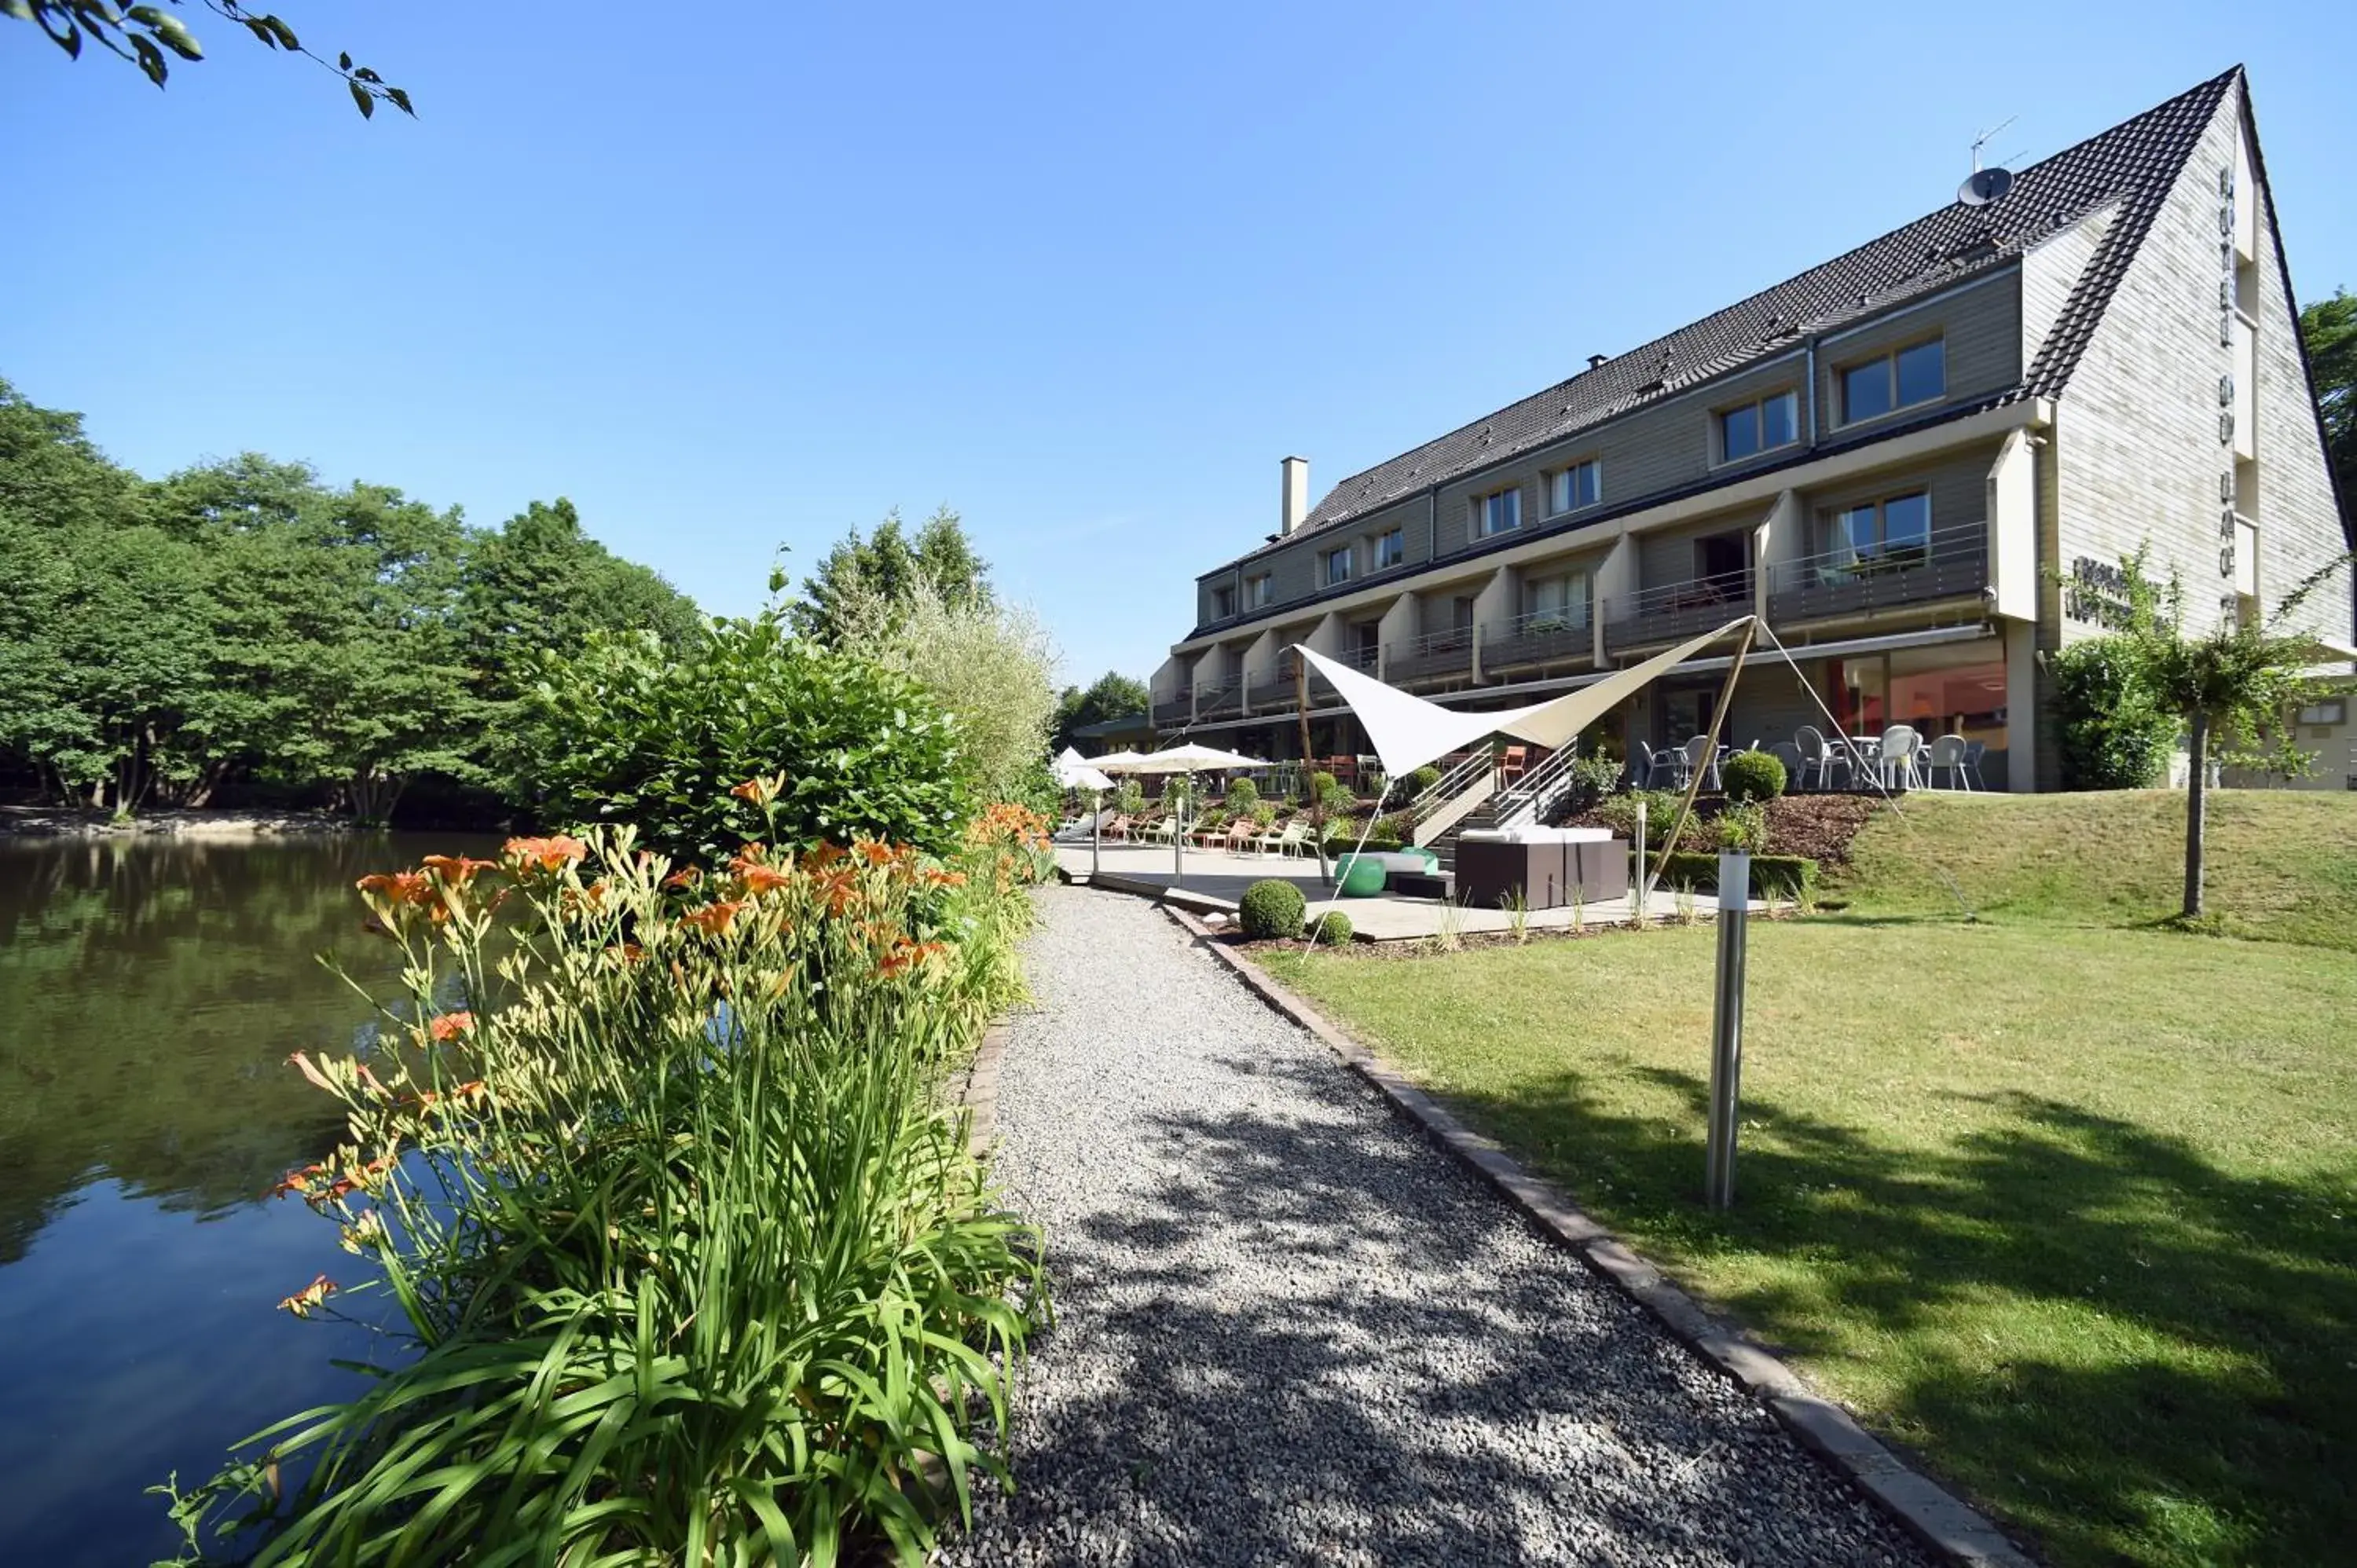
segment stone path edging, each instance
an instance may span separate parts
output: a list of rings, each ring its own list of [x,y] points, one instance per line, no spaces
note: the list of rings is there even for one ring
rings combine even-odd
[[[976,1158],[985,1157],[995,1142],[999,1069],[1012,1029],[1011,1022],[1004,1019],[988,1026],[969,1066],[952,1079],[952,1103],[963,1105],[968,1112],[969,1152]]]
[[[1187,911],[1164,904],[1165,912],[1266,1004],[1313,1036],[1441,1146],[1477,1172],[1551,1237],[1566,1246],[1663,1324],[1677,1338],[1760,1401],[1808,1449],[1870,1496],[1916,1538],[1962,1568],[2035,1568],[2035,1563],[1989,1520],[1864,1430],[1847,1412],[1812,1391],[1803,1379],[1738,1326],[1709,1312],[1551,1184],[1525,1171],[1498,1143],[1468,1128],[1391,1064],[1354,1040],[1285,986],[1232,950]],[[1001,1025],[986,1041],[991,1103],[995,1106],[996,1070],[1006,1031]]]

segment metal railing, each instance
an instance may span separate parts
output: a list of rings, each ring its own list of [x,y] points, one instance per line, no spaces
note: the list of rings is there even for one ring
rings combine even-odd
[[[1192,714],[1192,700],[1190,695],[1183,694],[1174,699],[1157,698],[1151,705],[1150,715],[1152,723],[1157,727],[1174,724],[1189,723]]]
[[[1554,751],[1536,767],[1528,770],[1499,794],[1493,822],[1499,828],[1544,825],[1574,787],[1572,766],[1577,759],[1577,746],[1567,745]]]
[[[1242,677],[1232,677],[1213,684],[1197,688],[1195,695],[1195,713],[1199,719],[1219,716],[1240,712],[1243,704],[1243,684]]]
[[[1265,678],[1251,681],[1247,685],[1246,701],[1254,714],[1278,708],[1291,708],[1297,704],[1299,692],[1297,677],[1297,660],[1287,655],[1281,660],[1273,673]],[[1309,677],[1309,695],[1313,703],[1332,701],[1337,695],[1331,683],[1313,668]]]
[[[1772,564],[1770,570],[1770,615],[1776,621],[1805,620],[1978,593],[1987,585],[1986,525],[1977,522],[1935,530],[1922,540],[1872,546],[1866,553],[1844,547]]]
[[[1593,658],[1594,650],[1589,601],[1583,600],[1576,606],[1561,609],[1536,611],[1486,625],[1481,639],[1481,660],[1484,670]]]
[[[1413,680],[1470,671],[1473,635],[1472,628],[1469,626],[1423,635],[1387,646],[1383,668],[1387,681]]]
[[[1670,641],[1710,629],[1750,609],[1753,588],[1753,575],[1749,568],[1662,585],[1604,602],[1604,632],[1607,650],[1645,641]]]
[[[1486,746],[1462,756],[1450,764],[1432,786],[1415,795],[1406,807],[1420,822],[1439,806],[1458,797],[1486,773],[1497,767],[1494,751]]]

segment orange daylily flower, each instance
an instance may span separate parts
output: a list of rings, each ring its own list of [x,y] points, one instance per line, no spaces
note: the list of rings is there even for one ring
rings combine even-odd
[[[665,878],[662,886],[666,888],[683,889],[693,889],[700,884],[703,875],[700,869],[691,865],[681,868]]]
[[[301,1290],[280,1300],[278,1306],[300,1318],[307,1318],[324,1303],[326,1297],[340,1288],[322,1273],[311,1283]]]
[[[968,879],[964,872],[934,868],[929,868],[924,874],[928,885],[936,887],[957,886],[965,885]]]
[[[748,842],[729,861],[730,869],[740,873],[748,866],[766,864],[769,853],[766,845],[757,842]]]
[[[779,890],[792,886],[794,879],[787,874],[770,866],[755,865],[742,868],[742,881],[747,893],[752,895]]]
[[[728,792],[732,797],[758,805],[765,805],[773,796],[769,781],[759,777],[745,781],[732,788]]]
[[[460,855],[456,856],[436,854],[423,857],[420,864],[447,885],[457,888],[465,888],[479,872],[497,869],[498,862]]]
[[[307,1058],[304,1053],[296,1052],[286,1058],[289,1063],[296,1067],[314,1086],[328,1092],[335,1092],[336,1087]]]
[[[880,866],[891,864],[895,857],[895,853],[891,845],[879,840],[863,839],[855,843],[854,852],[866,860],[872,866]]]
[[[555,872],[567,864],[581,861],[587,854],[587,845],[568,834],[546,837],[509,839],[503,846],[502,857],[521,866],[535,866],[544,872]]]
[[[425,906],[435,900],[435,894],[431,882],[424,874],[416,872],[401,872],[390,874],[374,874],[359,879],[355,886],[364,894],[373,894],[396,906]]]
[[[326,1167],[318,1163],[314,1163],[287,1173],[273,1188],[271,1197],[283,1197],[290,1193],[308,1195],[313,1179],[324,1174]]]
[[[431,1037],[436,1042],[447,1042],[473,1030],[476,1021],[472,1012],[461,1010],[443,1015],[432,1019],[430,1026]]]
[[[682,923],[715,936],[726,933],[731,927],[737,912],[744,908],[743,900],[734,901],[717,901],[681,916]]]
[[[824,868],[844,858],[846,853],[842,846],[831,841],[823,841],[812,853],[810,859],[814,868]]]

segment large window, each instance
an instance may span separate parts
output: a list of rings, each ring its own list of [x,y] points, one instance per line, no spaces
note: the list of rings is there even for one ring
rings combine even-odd
[[[1521,491],[1518,486],[1480,498],[1475,503],[1479,532],[1484,537],[1519,529]]]
[[[1833,565],[1861,569],[1917,564],[1928,560],[1930,552],[1931,508],[1927,492],[1918,491],[1846,508],[1829,519],[1823,553]]]
[[[1273,602],[1273,577],[1271,574],[1265,573],[1247,578],[1246,583],[1246,596],[1248,607],[1255,608],[1266,607]]]
[[[1798,440],[1797,395],[1790,390],[1717,413],[1719,461],[1732,463]]]
[[[1405,560],[1404,529],[1394,528],[1376,537],[1374,543],[1374,555],[1373,569],[1378,571],[1401,564]]]
[[[1525,580],[1523,585],[1523,607],[1526,630],[1533,632],[1585,629],[1588,625],[1589,590],[1587,572],[1576,570]]]
[[[1599,469],[1597,460],[1587,459],[1554,471],[1548,477],[1549,510],[1551,514],[1560,514],[1596,505],[1600,498]]]
[[[1324,581],[1329,586],[1348,582],[1351,576],[1351,551],[1350,546],[1345,545],[1329,552],[1324,558]]]
[[[1845,369],[1839,371],[1844,423],[1853,423],[1876,418],[1899,410],[1938,400],[1944,395],[1944,339],[1932,338]]]
[[[1211,596],[1211,619],[1220,620],[1228,618],[1235,613],[1235,591],[1232,585],[1222,585],[1212,589]]]

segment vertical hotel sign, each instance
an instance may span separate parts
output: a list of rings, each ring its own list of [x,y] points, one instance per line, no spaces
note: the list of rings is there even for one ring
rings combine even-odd
[[[2231,159],[2220,166],[2217,182],[2220,274],[2218,288],[2218,336],[2225,364],[2218,383],[2218,434],[2222,461],[2219,482],[2219,569],[2222,585],[2219,602],[2222,622],[2232,624],[2239,616],[2239,599],[2235,590],[2237,535],[2234,451],[2235,427],[2234,333],[2237,311],[2234,242],[2236,189],[2234,163]]]

